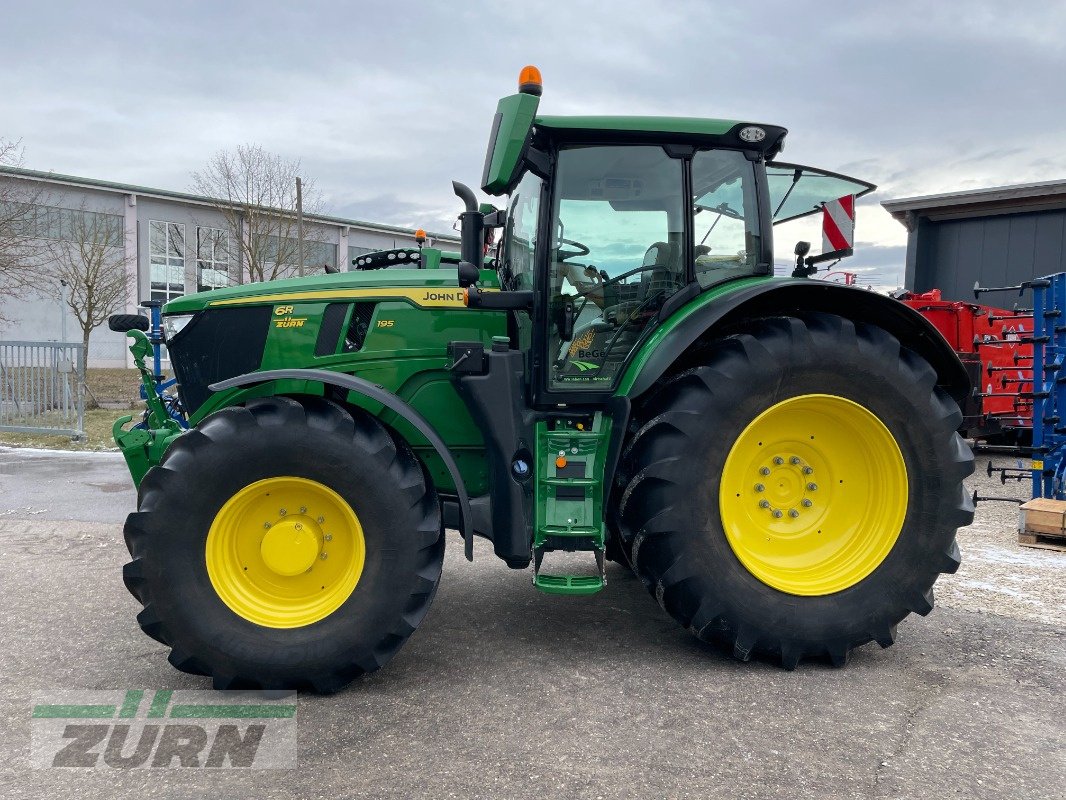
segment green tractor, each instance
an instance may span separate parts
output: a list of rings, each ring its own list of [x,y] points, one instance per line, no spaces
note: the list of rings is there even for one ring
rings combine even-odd
[[[169,662],[182,671],[211,676],[215,688],[303,688],[326,693],[386,664],[423,620],[440,581],[446,528],[458,529],[468,560],[480,536],[511,569],[531,569],[533,587],[553,595],[590,595],[606,586],[605,559],[627,564],[668,614],[702,640],[722,642],[740,660],[763,653],[792,670],[804,656],[844,664],[853,648],[871,641],[890,646],[902,618],[931,611],[937,575],[959,567],[956,529],[972,522],[973,508],[962,484],[973,468],[972,453],[956,433],[969,380],[956,355],[930,324],[904,305],[872,292],[807,279],[813,261],[800,247],[793,278],[773,278],[772,225],[818,211],[827,199],[870,191],[871,184],[774,160],[787,132],[779,126],[713,119],[538,115],[540,73],[527,67],[514,94],[499,101],[480,187],[506,199],[496,211],[461,184],[461,252],[456,259],[431,248],[399,249],[360,258],[351,272],[230,287],[175,299],[164,308],[165,340],[190,427],[184,432],[157,403],[138,428],[114,430],[138,487],[138,510],[127,518],[125,584],[144,607],[137,618],[144,632],[171,648]],[[131,330],[140,359],[149,352],[143,333]]]

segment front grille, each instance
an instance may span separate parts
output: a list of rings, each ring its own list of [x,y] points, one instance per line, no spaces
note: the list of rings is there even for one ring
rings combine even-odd
[[[260,367],[272,313],[271,306],[252,306],[243,308],[211,309],[201,312],[175,337],[166,345],[178,384],[181,400],[189,413],[195,412],[211,394],[208,386],[216,382],[255,371]]]

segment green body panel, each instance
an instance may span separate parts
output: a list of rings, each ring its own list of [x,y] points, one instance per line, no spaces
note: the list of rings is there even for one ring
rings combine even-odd
[[[507,192],[517,178],[521,164],[521,157],[530,133],[539,103],[539,97],[523,92],[500,99],[497,108],[499,123],[495,128],[495,136],[490,142],[482,182],[482,190],[489,194],[498,195]]]
[[[669,134],[722,135],[743,122],[731,120],[702,118],[668,117],[609,116],[537,116],[535,120],[536,126],[569,130],[597,130],[617,132],[643,132]]]
[[[788,282],[793,279],[764,276],[753,276],[730,281],[709,288],[698,295],[672,314],[669,318],[662,322],[634,354],[615,391],[615,396],[628,396],[641,371],[666,337],[680,324],[691,315],[700,311],[723,297],[755,284],[767,282]]]

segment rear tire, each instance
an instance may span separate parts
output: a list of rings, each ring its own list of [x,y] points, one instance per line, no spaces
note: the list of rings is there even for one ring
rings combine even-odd
[[[388,662],[424,618],[439,583],[445,547],[438,499],[415,454],[371,416],[320,398],[265,398],[220,411],[174,441],[160,465],[150,470],[138,487],[138,512],[128,516],[124,536],[133,559],[124,569],[125,584],[144,607],[137,618],[145,634],[171,647],[170,662],[181,671],[212,676],[214,688],[308,689],[319,692],[334,692],[361,674],[379,669]],[[267,552],[265,530],[297,525],[303,535],[312,528],[317,538],[308,554],[306,538],[285,550]],[[274,503],[278,496],[260,490],[257,502],[255,486],[288,487],[290,502]],[[329,595],[324,602],[307,583],[311,577]],[[241,497],[253,497],[252,512],[242,512]]]
[[[957,404],[936,384],[936,374],[929,364],[880,328],[825,314],[765,319],[715,343],[700,366],[672,377],[637,410],[638,429],[622,457],[627,481],[619,499],[618,521],[623,547],[634,570],[665,610],[702,640],[723,640],[742,661],[759,652],[774,655],[790,670],[805,656],[827,657],[836,665],[845,664],[852,649],[872,640],[886,647],[894,642],[896,624],[912,612],[925,615],[933,608],[933,585],[940,572],[954,573],[960,562],[955,529],[972,523],[973,507],[961,481],[973,471],[973,454],[955,431],[962,418]],[[739,526],[731,504],[762,502],[778,485],[763,487],[759,471],[741,482],[730,476],[723,490],[723,474],[736,475],[726,462],[758,421],[787,400],[798,398],[827,398],[825,408],[861,406],[856,419],[871,418],[870,431],[882,424],[906,467],[902,484],[882,469],[885,448],[872,448],[855,462],[862,443],[838,445],[834,452],[873,477],[855,515],[855,495],[845,492],[839,458],[823,517],[827,534],[851,503],[845,523],[870,534],[851,539],[848,547],[866,549],[835,574],[820,562],[825,545],[820,522],[804,530],[807,541],[781,532],[789,518],[760,520],[760,511],[742,510]],[[860,527],[894,501],[900,506],[898,534]],[[809,437],[783,422],[780,452],[802,453]],[[798,563],[776,558],[785,546],[798,546]],[[784,506],[806,511],[811,502],[799,493]],[[896,499],[884,495],[892,484],[902,487]],[[837,423],[831,411],[823,413],[829,430]],[[761,460],[763,441],[748,442]],[[856,566],[865,556],[867,572]],[[829,497],[844,498],[834,506]]]

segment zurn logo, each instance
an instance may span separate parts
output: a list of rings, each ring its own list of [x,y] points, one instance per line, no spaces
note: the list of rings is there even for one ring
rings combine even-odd
[[[258,769],[295,767],[296,763],[296,694],[292,692],[265,693],[168,690],[36,692],[31,719],[32,738],[31,761],[35,768],[129,769],[154,768]]]

